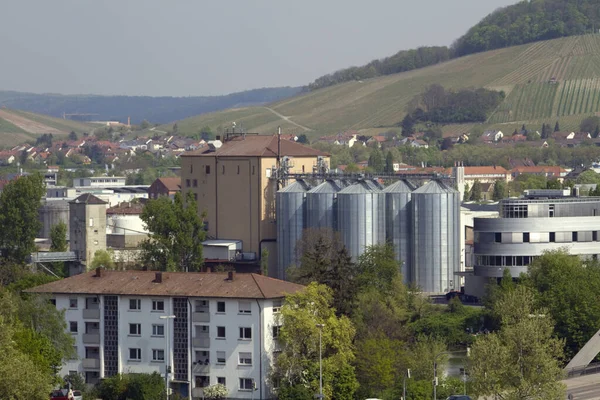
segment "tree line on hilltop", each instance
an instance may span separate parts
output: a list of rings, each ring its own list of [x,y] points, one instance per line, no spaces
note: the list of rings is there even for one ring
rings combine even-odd
[[[307,87],[311,90],[322,88],[349,81],[366,79],[408,71],[436,64],[469,54],[545,40],[588,33],[600,28],[600,12],[596,1],[590,0],[537,0],[533,1],[522,1],[514,5],[498,9],[486,17],[453,43],[451,47],[443,46],[421,47],[409,50],[403,50],[390,57],[374,60],[363,66],[346,68],[318,78]]]

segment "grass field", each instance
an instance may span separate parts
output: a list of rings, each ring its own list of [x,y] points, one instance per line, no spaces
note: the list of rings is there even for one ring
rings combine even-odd
[[[587,35],[558,39],[471,55],[440,64],[413,71],[361,81],[349,82],[292,97],[267,106],[287,118],[283,119],[263,107],[242,108],[203,115],[178,122],[179,130],[184,133],[194,133],[207,124],[214,130],[218,127],[229,127],[235,121],[239,127],[241,122],[246,130],[262,133],[274,133],[280,124],[284,133],[298,133],[304,131],[290,121],[311,129],[306,134],[313,138],[350,129],[365,130],[395,126],[404,116],[407,103],[432,83],[439,83],[447,88],[482,87],[505,91],[507,98],[491,116],[486,125],[490,127],[520,125],[534,125],[559,121],[566,127],[571,126],[575,129],[583,118],[600,111],[600,35]],[[444,134],[464,131],[469,125],[444,127]],[[548,83],[553,77],[558,83]]]
[[[0,118],[0,132],[15,133],[27,133],[26,131],[20,128],[15,125],[4,119]]]

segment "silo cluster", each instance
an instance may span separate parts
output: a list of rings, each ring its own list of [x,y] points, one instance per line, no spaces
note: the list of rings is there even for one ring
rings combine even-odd
[[[285,279],[285,270],[290,266],[299,264],[296,243],[302,238],[303,231],[308,228],[325,228],[339,232],[342,241],[355,261],[370,246],[388,242],[393,245],[405,283],[413,283],[427,293],[442,293],[459,288],[455,273],[460,270],[460,193],[439,181],[431,181],[419,188],[407,181],[399,180],[384,188],[376,180],[354,180],[356,181],[327,180],[313,186],[300,179],[277,192],[278,265],[277,278]]]

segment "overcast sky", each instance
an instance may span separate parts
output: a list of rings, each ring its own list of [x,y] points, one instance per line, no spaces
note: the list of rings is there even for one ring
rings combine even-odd
[[[499,7],[513,4],[515,0],[249,0],[0,0],[0,90],[78,94],[162,95],[177,96],[223,94],[252,88],[303,85],[326,73],[393,54],[397,51],[423,45],[448,45],[483,17]]]

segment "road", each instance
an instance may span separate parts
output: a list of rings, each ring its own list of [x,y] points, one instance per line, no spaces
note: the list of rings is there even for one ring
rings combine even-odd
[[[312,131],[312,129],[297,123],[291,120],[290,121],[290,117],[285,116],[274,110],[268,107],[263,107],[268,110],[280,118],[291,124],[292,124],[306,131]]]
[[[572,394],[574,400],[600,400],[600,374],[592,374],[563,381],[567,386],[567,394]]]

